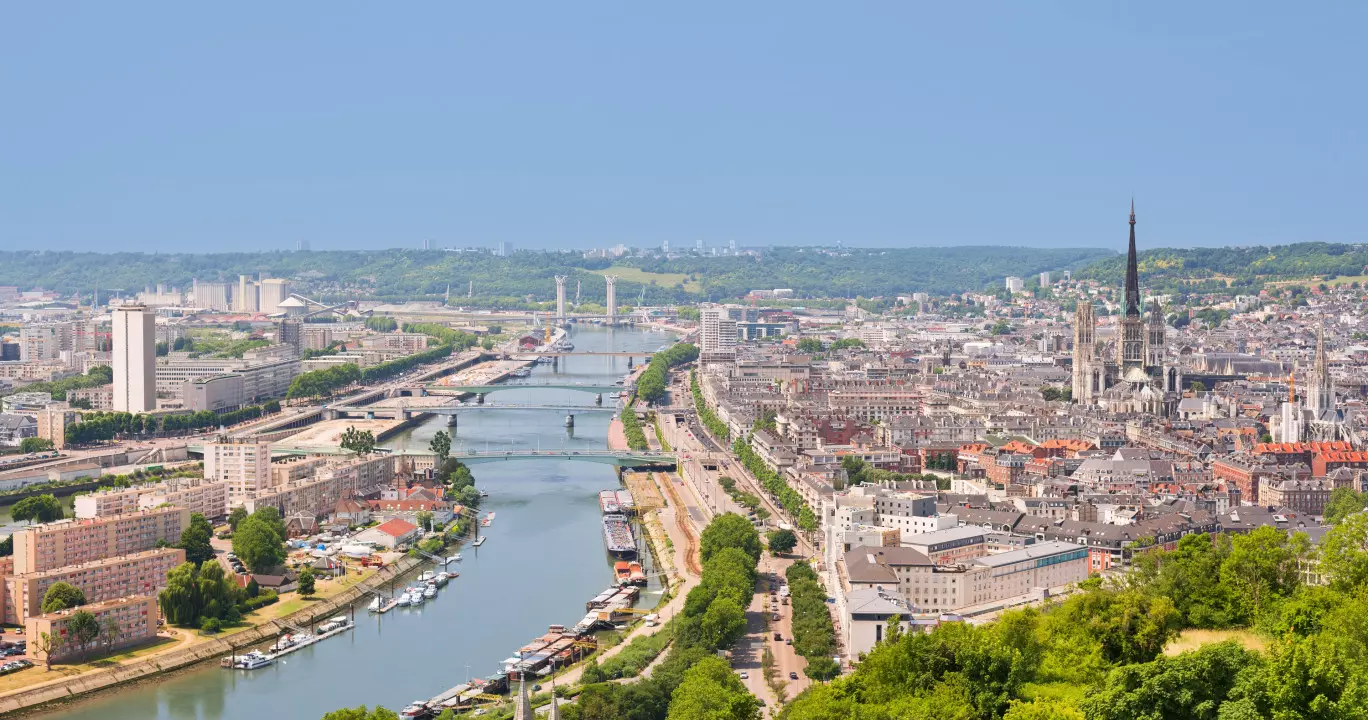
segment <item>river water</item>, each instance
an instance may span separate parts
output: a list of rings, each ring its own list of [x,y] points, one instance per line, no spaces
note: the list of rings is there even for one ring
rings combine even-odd
[[[574,625],[584,614],[584,603],[612,583],[611,561],[604,548],[596,493],[620,487],[612,465],[551,459],[481,463],[470,466],[479,487],[490,494],[481,509],[497,513],[482,548],[463,547],[458,577],[420,609],[399,608],[383,616],[371,616],[357,606],[358,628],[287,656],[272,666],[254,671],[226,671],[211,663],[121,691],[115,691],[38,715],[43,718],[117,720],[312,720],[336,708],[381,705],[397,710],[415,699],[426,699],[473,676],[485,677],[501,670],[500,662],[553,624]],[[540,410],[477,411],[461,417],[453,448],[603,449],[611,416],[608,412],[578,414],[573,434],[564,429],[564,412]],[[610,384],[628,371],[626,357],[561,358],[557,366],[537,365],[532,377],[518,382]],[[658,349],[671,341],[670,335],[652,331],[587,326],[570,331],[577,351],[642,351]],[[577,390],[504,390],[489,396],[490,402],[591,404],[594,396]],[[447,426],[440,415],[383,444],[425,450],[433,434]],[[650,606],[660,595],[654,578],[640,604]]]

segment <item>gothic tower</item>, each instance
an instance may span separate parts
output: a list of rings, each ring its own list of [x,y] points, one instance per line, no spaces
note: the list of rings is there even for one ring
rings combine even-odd
[[[1141,299],[1138,284],[1138,267],[1135,234],[1135,225],[1136,221],[1133,201],[1129,219],[1130,231],[1124,293],[1123,313],[1119,320],[1118,347],[1118,363],[1120,377],[1125,378],[1129,369],[1136,368],[1144,369],[1147,359],[1145,353],[1146,335],[1145,324],[1142,314]]]
[[[1320,418],[1335,407],[1334,392],[1326,361],[1324,338],[1324,328],[1323,324],[1318,328],[1316,349],[1313,368],[1308,378],[1307,401],[1307,409],[1314,418]]]
[[[1085,297],[1078,302],[1074,324],[1073,369],[1072,397],[1075,402],[1091,405],[1103,389],[1102,368],[1096,357],[1095,337],[1096,325],[1093,306],[1090,300]]]

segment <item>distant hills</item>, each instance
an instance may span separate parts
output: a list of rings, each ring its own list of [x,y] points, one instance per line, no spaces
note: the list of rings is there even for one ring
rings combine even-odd
[[[569,275],[571,293],[578,282],[583,300],[602,302],[605,273],[619,274],[618,297],[623,304],[635,304],[644,286],[647,304],[739,298],[754,289],[790,288],[797,297],[871,297],[923,292],[938,294],[1002,287],[1005,276],[1014,275],[1031,282],[1040,272],[1070,270],[1075,276],[1120,286],[1124,271],[1124,255],[1098,248],[1052,249],[972,246],[968,247],[891,249],[771,248],[756,256],[680,256],[673,258],[584,258],[580,252],[519,252],[503,258],[486,252],[452,252],[437,250],[328,251],[191,254],[0,252],[0,284],[88,294],[97,282],[103,291],[134,292],[159,283],[188,289],[192,279],[233,281],[239,273],[294,278],[298,290],[324,298],[355,297],[383,299],[436,298],[451,289],[454,301],[473,306],[530,304],[554,298],[554,275]],[[1140,253],[1141,282],[1149,289],[1193,291],[1221,288],[1257,290],[1266,282],[1319,278],[1343,283],[1362,278],[1368,265],[1368,246],[1319,243],[1303,243],[1276,247],[1157,249]]]

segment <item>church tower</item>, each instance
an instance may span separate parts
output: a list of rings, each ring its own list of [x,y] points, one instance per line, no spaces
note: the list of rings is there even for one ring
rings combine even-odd
[[[1138,283],[1138,268],[1135,233],[1136,219],[1133,200],[1129,220],[1130,229],[1125,283],[1123,312],[1119,320],[1118,347],[1118,367],[1120,376],[1124,379],[1132,368],[1142,369],[1147,365],[1145,352],[1146,338],[1145,322],[1142,316],[1141,298]]]
[[[1324,324],[1318,327],[1316,349],[1313,368],[1308,378],[1307,401],[1307,409],[1313,418],[1321,418],[1334,408],[1334,391],[1326,360],[1324,340]]]
[[[1096,356],[1095,336],[1096,324],[1093,305],[1090,299],[1085,297],[1080,300],[1077,306],[1074,323],[1073,371],[1072,396],[1074,401],[1083,404],[1093,404],[1096,398],[1103,390],[1103,369]]]

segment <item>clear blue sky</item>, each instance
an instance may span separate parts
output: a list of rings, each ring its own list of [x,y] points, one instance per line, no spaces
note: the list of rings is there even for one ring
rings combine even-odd
[[[317,249],[510,243],[524,247],[721,243],[891,246],[997,244],[1124,247],[1127,204],[1137,196],[1141,247],[1364,240],[1367,5],[1362,3],[726,2],[144,2],[8,2],[0,12],[0,248],[196,251],[286,248],[305,238]]]

